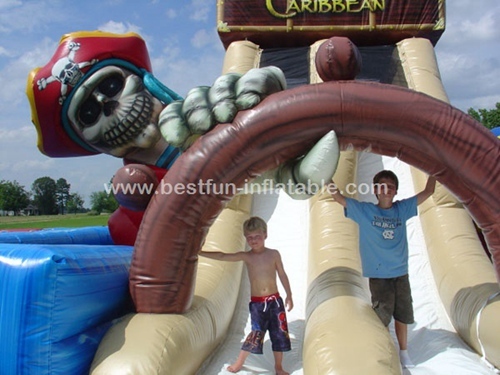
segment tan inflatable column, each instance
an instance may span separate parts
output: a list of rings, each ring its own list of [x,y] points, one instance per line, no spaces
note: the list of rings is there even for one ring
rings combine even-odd
[[[329,193],[325,191],[318,196],[312,198],[310,212],[311,219],[306,324],[303,356],[304,374],[362,374],[381,375],[400,374],[399,356],[389,332],[372,310],[369,293],[366,289],[366,283],[361,273],[358,245],[358,229],[355,223],[344,217],[343,207],[333,201]],[[352,151],[342,152],[339,167],[334,178],[340,189],[344,191],[347,184],[354,181],[357,154]]]
[[[186,314],[129,314],[109,330],[101,342],[92,364],[90,374],[95,375],[177,374],[194,374],[206,359],[219,345],[226,335],[233,315],[239,293],[243,267],[241,263],[222,262],[200,257],[192,307]],[[247,194],[235,197],[222,212],[211,227],[204,245],[204,250],[231,252],[241,251],[246,247],[242,229],[243,222],[249,218],[253,198]],[[258,46],[243,41],[243,44],[229,48],[225,58],[223,73],[234,72],[244,73],[254,67],[259,60],[260,52]]]
[[[259,67],[262,51],[259,46],[249,41],[238,41],[230,44],[226,52],[223,68],[223,74],[230,73],[239,73],[243,74],[250,70],[250,69]]]
[[[311,199],[310,210],[310,239],[306,323],[303,354],[303,362],[304,374],[359,374],[382,375],[401,374],[398,354],[392,338],[372,309],[365,279],[362,277],[358,245],[358,229],[356,224],[344,216],[343,207],[334,202],[327,190]],[[343,151],[334,180],[341,190],[345,191],[346,185],[355,181],[357,158],[356,151]],[[312,83],[320,81],[315,71],[314,62],[315,53],[322,40],[311,47],[311,65]]]
[[[443,186],[439,184],[434,195],[420,206],[420,218],[425,237],[434,278],[442,301],[452,323],[459,334],[467,343],[496,367],[500,369],[500,326],[497,321],[500,314],[500,288],[497,282],[494,269],[483,248],[472,220],[461,204]],[[413,38],[398,43],[398,50],[409,88],[422,92],[444,101],[449,102],[441,81],[433,47],[427,39]],[[423,190],[427,176],[419,170],[412,168],[416,191]]]

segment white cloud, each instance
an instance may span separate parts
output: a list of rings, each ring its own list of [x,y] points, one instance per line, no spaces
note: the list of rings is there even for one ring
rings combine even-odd
[[[47,171],[51,169],[55,163],[55,159],[47,159],[41,160],[21,160],[12,164],[11,168],[12,170],[27,171],[35,171],[40,174],[41,171]]]
[[[481,108],[494,108],[494,98],[499,98],[500,94],[498,90],[500,83],[500,68],[498,60],[490,57],[475,55],[466,55],[459,52],[455,53],[447,51],[438,55],[438,59],[442,80],[451,102],[455,106],[465,111],[470,107]]]
[[[211,0],[192,0],[189,6],[190,14],[190,19],[196,21],[208,21],[211,9],[215,6],[214,2]]]
[[[0,47],[0,56],[3,56],[10,57],[14,56],[14,54],[5,48],[1,46]]]
[[[119,5],[123,4],[123,0],[106,0],[106,4],[113,6]]]
[[[44,38],[29,50],[24,52],[17,57],[12,59],[0,69],[0,109],[4,114],[12,111],[13,108],[26,100],[25,89],[28,74],[33,68],[45,65],[49,61],[53,54],[57,45],[55,42],[48,38]]]
[[[18,0],[2,0],[2,2],[0,2],[0,10],[3,11],[7,10],[10,8],[22,5],[22,2]]]
[[[178,47],[165,48],[165,53],[161,56],[156,57],[153,61],[153,70],[155,75],[158,79],[180,95],[184,97],[190,89],[198,86],[207,85],[212,85],[215,80],[221,73],[223,61],[223,55],[216,50],[212,49],[188,56],[182,53],[182,49]]]
[[[197,31],[194,35],[191,40],[191,45],[196,48],[199,48],[204,47],[213,42],[213,38],[211,34],[204,29],[202,29]]]
[[[9,181],[17,181],[29,191],[32,184],[37,178],[47,175],[50,171],[54,169],[55,160],[47,158],[43,159],[38,159],[26,159],[7,162],[0,162],[0,170],[2,177],[0,178]]]
[[[13,141],[18,142],[23,142],[26,140],[32,140],[33,138],[34,128],[31,126],[24,126],[18,129],[0,129],[0,144],[6,141],[11,142]]]
[[[443,83],[452,104],[464,111],[471,107],[478,108],[493,108],[499,96],[498,89],[500,85],[500,60],[499,49],[500,31],[497,26],[500,16],[500,2],[493,0],[485,0],[473,3],[467,0],[453,0],[453,4],[447,1],[447,22],[446,29],[436,47],[436,54]]]
[[[114,33],[121,34],[129,32],[134,32],[140,34],[141,30],[141,27],[131,24],[127,22],[126,23],[122,22],[118,22],[110,20],[104,24],[98,27],[99,30]]]
[[[165,13],[168,19],[175,19],[177,16],[178,15],[176,10],[171,8],[167,10],[166,13]]]
[[[481,40],[485,41],[492,40],[498,35],[498,29],[493,14],[487,13],[478,19],[472,20],[466,20],[461,23],[460,29],[464,35],[470,35],[472,40]]]
[[[49,24],[58,22],[62,20],[68,15],[64,8],[65,4],[60,1],[52,0],[46,0],[16,1],[8,0],[5,4],[5,0],[2,0],[0,16],[0,33],[8,33],[12,34],[18,31],[24,33],[41,28],[48,27]]]

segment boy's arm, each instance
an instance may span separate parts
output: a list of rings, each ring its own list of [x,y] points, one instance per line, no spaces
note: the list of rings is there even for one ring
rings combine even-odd
[[[199,255],[209,258],[217,260],[228,261],[232,262],[233,261],[243,261],[246,253],[244,252],[230,253],[226,253],[215,251],[217,252],[205,251],[199,251]]]
[[[332,181],[332,182],[327,185],[328,190],[332,196],[333,200],[340,204],[344,207],[347,205],[345,197],[336,186],[335,182]]]
[[[431,176],[429,176],[425,187],[421,192],[417,194],[417,205],[419,205],[422,203],[434,193],[435,189],[436,181],[435,177]]]
[[[277,255],[276,264],[276,268],[278,276],[284,288],[286,293],[285,304],[287,308],[288,311],[291,311],[293,307],[293,302],[291,289],[288,277],[284,269],[283,263],[282,262],[281,257],[278,251],[276,251]]]

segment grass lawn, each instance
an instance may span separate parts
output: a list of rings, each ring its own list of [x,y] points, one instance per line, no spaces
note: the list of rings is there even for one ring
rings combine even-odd
[[[93,226],[106,226],[110,215],[108,214],[97,215],[79,214],[68,214],[66,215],[54,215],[32,216],[18,216],[10,217],[4,216],[0,217],[0,229],[22,229],[43,228],[47,228],[72,227],[70,228]]]

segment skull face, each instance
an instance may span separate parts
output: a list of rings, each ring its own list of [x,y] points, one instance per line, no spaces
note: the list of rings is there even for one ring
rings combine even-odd
[[[140,77],[125,69],[115,66],[107,66],[97,71],[89,77],[75,91],[68,108],[68,116],[70,124],[77,134],[88,144],[98,151],[118,157],[125,157],[140,149],[150,149],[157,143],[161,136],[158,126],[158,117],[163,107],[162,103],[151,95],[145,88]]]

